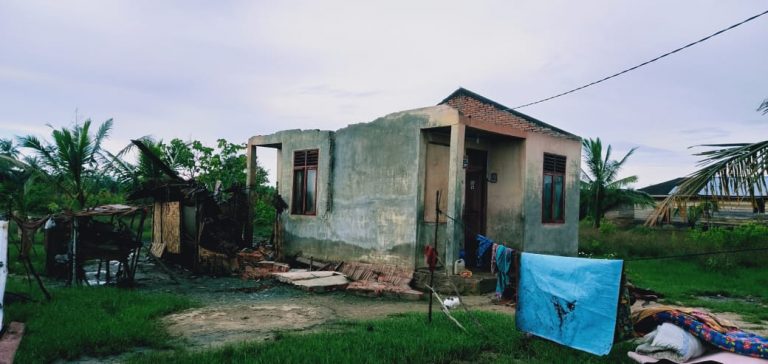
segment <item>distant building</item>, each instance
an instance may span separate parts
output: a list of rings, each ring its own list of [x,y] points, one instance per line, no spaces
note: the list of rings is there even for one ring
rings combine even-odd
[[[725,198],[715,191],[721,191],[723,187],[719,177],[703,188],[694,196],[690,196],[688,205],[694,205],[706,201],[714,201],[718,207],[718,211],[711,213],[710,222],[716,224],[737,224],[760,218],[759,214],[765,214],[765,202],[768,192],[762,189],[756,184],[752,191],[735,190],[730,186],[729,197]],[[658,204],[676,191],[686,179],[682,177],[677,178],[642,188],[638,190],[650,194]],[[635,207],[634,212],[634,219],[645,221],[654,210],[654,207]],[[685,223],[684,219],[672,210],[665,212],[662,223]],[[765,178],[768,183],[768,177]]]
[[[425,245],[434,243],[436,231],[439,255],[447,262],[455,261],[463,250],[469,267],[476,267],[477,233],[528,251],[575,256],[577,247],[581,142],[579,137],[509,108],[460,87],[436,106],[394,113],[368,123],[354,124],[336,131],[290,130],[250,138],[248,142],[249,180],[253,178],[257,147],[277,149],[276,177],[279,191],[290,207],[281,217],[284,230],[286,256],[298,253],[318,259],[383,263],[413,268],[424,266],[423,252]],[[436,215],[436,204],[442,213]]]

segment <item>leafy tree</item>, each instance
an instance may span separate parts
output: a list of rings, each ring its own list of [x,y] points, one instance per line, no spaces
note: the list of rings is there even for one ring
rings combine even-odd
[[[673,205],[684,206],[691,197],[698,195],[700,191],[706,188],[709,194],[715,198],[747,196],[755,206],[757,202],[757,196],[768,193],[768,183],[766,179],[768,175],[768,140],[751,143],[709,144],[700,146],[714,148],[694,154],[703,158],[698,164],[701,168],[687,176],[684,182],[679,185],[677,190],[665,199],[647,219],[646,225],[654,225]],[[765,99],[756,110],[768,115],[768,99]]]
[[[217,182],[221,182],[221,187],[226,188],[236,184],[243,186],[245,185],[246,176],[245,172],[246,166],[246,157],[244,153],[245,145],[241,144],[234,144],[222,139],[217,139],[217,150],[203,145],[198,141],[192,142],[192,149],[196,154],[196,169],[199,173],[197,180],[205,185],[211,190],[215,189]]]
[[[102,143],[108,136],[113,124],[112,119],[107,120],[99,127],[95,133],[91,133],[91,120],[89,119],[80,124],[75,124],[71,129],[64,127],[52,131],[53,142],[42,141],[36,137],[31,135],[19,138],[20,144],[25,147],[33,150],[39,159],[40,165],[55,183],[60,190],[74,200],[81,209],[86,207],[90,193],[94,188],[97,177],[99,173],[98,162],[102,152]]]
[[[652,198],[647,194],[627,188],[628,185],[637,181],[637,176],[631,176],[623,178],[618,178],[619,171],[627,160],[637,148],[632,148],[623,158],[618,161],[610,159],[612,146],[608,145],[603,156],[603,147],[601,139],[583,139],[584,160],[586,168],[582,170],[581,194],[581,203],[586,214],[592,218],[594,227],[599,228],[601,219],[605,212],[614,207],[624,204],[642,205],[653,204]]]

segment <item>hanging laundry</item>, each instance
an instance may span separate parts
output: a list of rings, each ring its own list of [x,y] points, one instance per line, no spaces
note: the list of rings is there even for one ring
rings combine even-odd
[[[623,260],[615,260],[575,258],[526,253],[521,253],[520,274],[516,323],[520,330],[577,349],[598,355],[605,355],[609,353],[614,341]]]
[[[437,250],[431,245],[426,245],[424,250],[425,262],[431,272],[434,272],[436,267],[438,258],[437,254]]]
[[[514,250],[501,245],[497,245],[495,251],[495,256],[496,260],[495,262],[497,270],[497,276],[496,297],[500,299],[503,295],[505,290],[510,284],[510,272],[514,258]]]
[[[496,273],[497,269],[496,264],[496,256],[497,250],[499,245],[494,243],[492,247],[491,261],[491,265],[490,269],[491,273]]]
[[[482,266],[482,257],[494,243],[492,240],[482,235],[479,234],[475,237],[478,242],[477,259],[477,265],[478,267]]]

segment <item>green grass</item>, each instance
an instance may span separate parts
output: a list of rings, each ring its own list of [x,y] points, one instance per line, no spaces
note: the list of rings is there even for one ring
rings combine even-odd
[[[768,227],[756,224],[748,224],[733,228],[713,228],[706,231],[686,228],[666,229],[640,227],[619,229],[609,223],[598,230],[582,223],[579,230],[580,256],[607,257],[625,259],[629,279],[637,286],[654,290],[665,295],[664,302],[693,307],[704,307],[717,312],[736,312],[746,320],[757,324],[768,319],[768,251],[705,255],[678,259],[663,259],[630,261],[634,258],[653,258],[738,249],[768,247]],[[716,299],[706,299],[701,296],[724,297]]]
[[[599,357],[563,347],[541,339],[526,337],[515,329],[513,316],[499,313],[479,312],[473,313],[483,325],[479,329],[464,312],[457,312],[456,317],[469,329],[469,333],[463,333],[438,311],[432,324],[427,324],[425,313],[411,313],[392,316],[388,318],[370,321],[343,322],[329,327],[328,331],[305,334],[297,333],[281,333],[274,342],[258,343],[247,343],[215,349],[194,352],[181,349],[171,352],[138,354],[129,359],[128,363],[142,364],[155,363],[459,363],[463,362],[480,363],[508,363],[512,362],[537,363],[629,363],[626,352],[630,345],[625,343],[616,346],[609,356]]]
[[[138,346],[157,348],[167,347],[169,337],[158,319],[162,316],[191,306],[191,302],[186,298],[164,294],[153,294],[110,287],[95,287],[91,288],[60,288],[52,290],[53,300],[48,302],[44,301],[8,304],[5,308],[6,322],[15,321],[26,322],[26,331],[16,356],[16,363],[34,363],[49,362],[55,359],[70,359],[85,355],[100,356],[128,351]],[[9,290],[17,291],[27,283],[14,279],[9,282]]]
[[[768,268],[735,267],[725,271],[709,269],[693,261],[674,259],[666,260],[630,261],[626,263],[628,277],[635,284],[640,287],[652,289],[664,294],[667,302],[678,303],[691,307],[704,307],[721,312],[734,312],[740,314],[748,321],[758,323],[762,320],[768,321],[768,276]],[[741,300],[717,299],[719,300],[702,299],[701,296],[718,296],[729,298],[741,298]],[[749,303],[743,299],[750,299]]]

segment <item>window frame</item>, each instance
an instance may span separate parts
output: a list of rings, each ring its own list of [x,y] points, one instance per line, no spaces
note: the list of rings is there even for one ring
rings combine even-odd
[[[550,153],[544,153],[542,164],[542,177],[541,218],[543,224],[561,224],[565,223],[565,204],[566,192],[565,188],[566,182],[567,158],[566,156]],[[548,197],[550,201],[549,206],[545,205],[546,197],[545,181],[548,175],[551,179],[551,186]],[[556,182],[558,176],[562,178],[561,196],[559,201],[555,201],[556,195]],[[561,214],[559,219],[555,217],[555,210],[558,202]],[[548,168],[548,164],[552,164],[552,168]],[[549,212],[550,217],[547,219],[547,212]],[[552,163],[547,163],[549,158]]]
[[[292,162],[293,170],[291,189],[291,215],[316,216],[317,212],[318,186],[317,181],[319,172],[318,168],[320,156],[319,155],[319,149],[294,150]],[[313,193],[314,197],[313,204],[310,212],[307,208],[307,186],[309,171],[314,171],[314,179],[313,183],[314,189]],[[296,196],[297,198],[296,183],[297,171],[303,172],[302,177],[300,193],[301,201],[297,205]],[[309,164],[307,159],[312,151],[317,157],[315,164]],[[297,157],[303,154],[303,159],[304,163],[301,165],[297,165]]]

